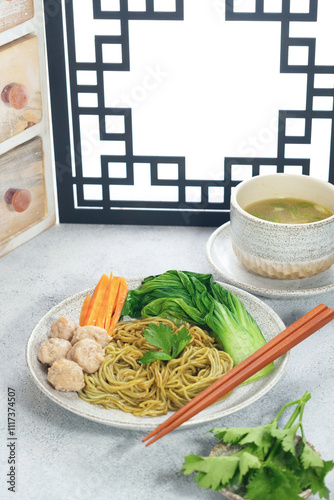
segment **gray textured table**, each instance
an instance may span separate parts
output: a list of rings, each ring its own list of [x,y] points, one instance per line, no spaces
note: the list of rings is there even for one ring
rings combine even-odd
[[[57,225],[0,259],[1,290],[0,295],[1,329],[1,385],[0,498],[22,500],[92,500],[145,500],[149,497],[164,500],[223,498],[220,494],[198,488],[191,478],[179,474],[184,456],[190,453],[207,455],[216,442],[214,437],[205,433],[214,426],[227,426],[261,425],[273,418],[284,403],[297,399],[308,389],[312,396],[305,409],[304,422],[307,437],[327,460],[334,458],[334,443],[332,438],[334,430],[333,394],[334,378],[334,323],[329,325],[292,350],[287,368],[283,376],[271,391],[248,407],[219,421],[175,432],[148,448],[141,443],[143,433],[113,428],[84,419],[58,406],[41,393],[30,377],[25,364],[25,346],[31,331],[40,318],[52,307],[69,296],[94,285],[102,274],[111,270],[116,274],[134,278],[160,273],[170,269],[183,269],[205,273],[213,271],[205,258],[205,245],[213,229],[209,228],[190,228]],[[321,302],[334,308],[334,292],[286,300],[261,298],[276,311],[287,325]],[[9,453],[7,423],[7,390],[8,386],[16,390],[16,494],[7,490],[8,457]],[[334,471],[327,476],[327,484],[334,494]]]

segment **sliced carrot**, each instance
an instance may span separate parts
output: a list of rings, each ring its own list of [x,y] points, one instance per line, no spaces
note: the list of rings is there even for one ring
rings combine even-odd
[[[85,320],[91,300],[91,296],[89,294],[85,299],[82,306],[80,314],[80,318],[79,322],[80,326],[84,326]]]
[[[107,308],[112,282],[112,277],[109,281],[104,294],[100,307],[99,311],[98,311],[95,325],[99,327],[104,328],[105,326],[105,321]]]
[[[105,273],[100,279],[96,287],[90,304],[88,309],[87,314],[85,321],[85,325],[95,325],[96,323],[97,315],[99,311],[106,289],[110,280],[108,276]]]
[[[115,310],[113,316],[112,316],[110,325],[108,331],[108,333],[111,337],[113,334],[113,332],[120,318],[123,307],[128,293],[127,284],[125,278],[121,278],[120,286],[117,301]]]
[[[116,307],[117,299],[121,281],[121,277],[113,277],[109,296],[105,320],[105,324],[104,328],[108,331],[110,326],[112,314],[114,313]]]

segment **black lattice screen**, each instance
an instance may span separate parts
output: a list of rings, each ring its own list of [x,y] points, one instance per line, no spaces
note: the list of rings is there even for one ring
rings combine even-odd
[[[299,173],[310,175],[310,158],[288,157],[289,145],[311,145],[313,119],[326,119],[331,121],[331,134],[328,163],[325,167],[330,182],[334,183],[333,112],[334,84],[317,84],[318,75],[334,75],[334,65],[316,65],[316,37],[292,37],[290,31],[291,23],[317,23],[318,9],[321,0],[298,0],[212,0],[212,6],[219,14],[223,13],[225,23],[244,22],[279,23],[281,28],[280,72],[306,76],[306,96],[305,109],[279,110],[277,128],[277,157],[249,156],[224,157],[219,178],[206,178],[205,167],[199,180],[187,176],[187,156],[137,155],[133,145],[133,111],[131,106],[108,106],[105,101],[105,72],[131,71],[131,45],[129,41],[129,22],[144,21],[154,22],[169,21],[182,23],[187,15],[186,0],[92,0],[92,22],[110,22],[110,34],[94,36],[94,57],[87,55],[87,62],[78,57],[79,49],[76,45],[74,0],[45,0],[45,6],[57,181],[60,222],[218,226],[229,220],[230,190],[242,180],[245,168],[253,176],[267,173],[287,171],[289,167],[299,168]],[[83,161],[85,138],[82,134],[81,123],[91,123],[97,124],[99,144],[107,141],[111,150],[100,154],[94,175],[84,174]],[[136,184],[136,177],[148,174],[150,188],[155,194],[153,199],[136,196],[131,200],[131,190]],[[295,136],[288,132],[291,125],[298,125],[301,131]],[[187,195],[189,189],[195,189],[197,193],[196,202]],[[209,197],[212,189],[221,194],[213,200]],[[297,54],[300,58],[295,64],[292,57]],[[119,196],[126,189],[127,196]]]

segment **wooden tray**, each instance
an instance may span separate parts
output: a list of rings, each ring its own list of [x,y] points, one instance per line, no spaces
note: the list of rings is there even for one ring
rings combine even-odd
[[[23,23],[29,20],[33,17],[34,13],[34,0],[0,0],[0,33],[6,31]]]

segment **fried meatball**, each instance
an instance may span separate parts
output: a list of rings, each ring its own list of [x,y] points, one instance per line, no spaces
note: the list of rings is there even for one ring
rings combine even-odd
[[[84,376],[82,368],[76,363],[67,359],[63,358],[55,361],[52,365],[48,370],[48,375],[47,379],[55,388],[57,390],[65,392],[74,391],[78,391],[82,389],[85,385]]]
[[[71,341],[72,345],[81,340],[87,338],[94,340],[103,348],[111,342],[111,338],[105,329],[95,326],[87,325],[89,326],[78,327],[75,331],[73,337]]]
[[[85,372],[89,374],[96,372],[99,368],[105,356],[105,352],[97,342],[91,339],[86,338],[79,341],[75,343],[67,354],[67,359],[74,361],[80,365]]]
[[[51,327],[50,334],[52,338],[60,338],[64,339],[70,342],[72,338],[75,330],[78,326],[76,323],[72,323],[70,322],[65,318],[61,316],[57,321],[53,323]]]
[[[41,363],[51,365],[58,359],[65,358],[68,352],[72,347],[70,342],[61,338],[50,338],[42,343],[39,350],[38,354],[38,358]]]

